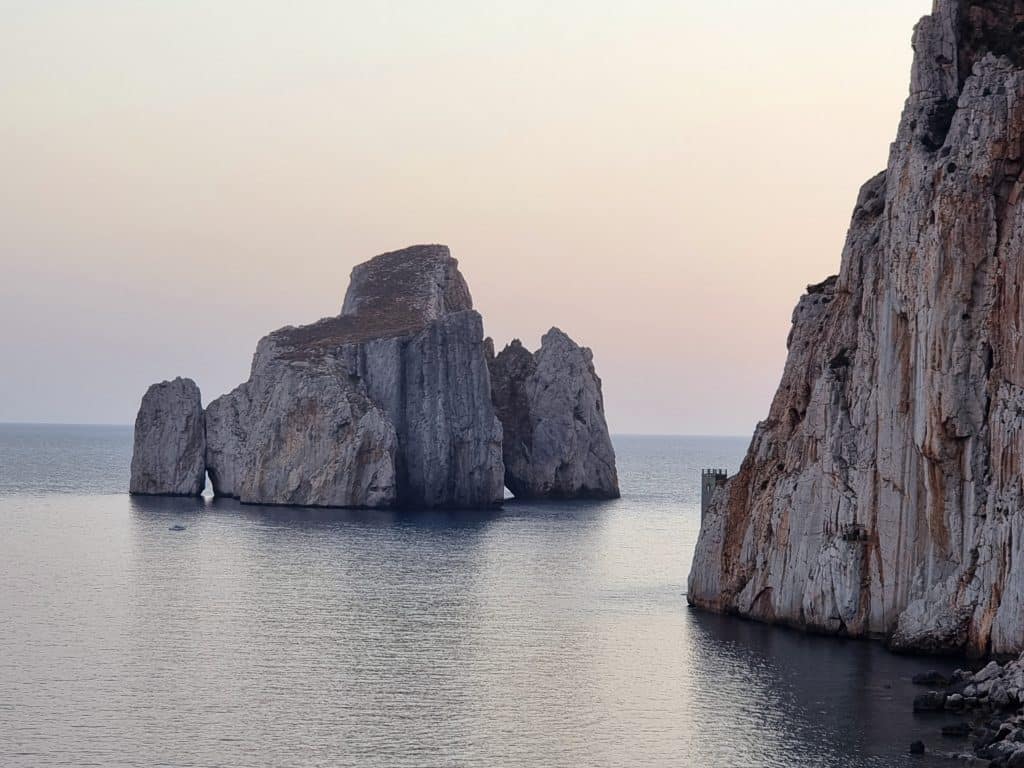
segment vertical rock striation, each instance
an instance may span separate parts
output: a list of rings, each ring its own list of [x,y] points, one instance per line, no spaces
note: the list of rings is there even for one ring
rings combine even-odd
[[[153,495],[198,496],[204,489],[206,477],[205,456],[206,444],[200,392],[196,384],[190,379],[177,378],[152,385],[145,393],[135,422],[134,441],[129,490],[133,494]]]
[[[431,506],[469,507],[500,504],[503,498],[502,428],[493,410],[489,372],[486,363],[481,316],[474,311],[467,310],[450,314],[431,324],[407,342],[402,351],[401,393],[404,410],[401,417],[400,438],[401,451],[399,466],[404,488],[403,502]]]
[[[810,288],[795,310],[783,378],[766,420],[758,425],[745,461],[705,515],[691,573],[688,600],[699,607],[830,633],[887,638],[894,647],[937,652],[1006,653],[1024,650],[1024,346],[1022,169],[1024,157],[1024,1],[939,0],[915,30],[911,89],[886,171],[864,185],[856,205],[838,276]]]
[[[494,403],[504,431],[503,450],[505,469],[505,484],[517,498],[618,498],[619,492],[614,452],[605,419],[601,383],[595,371],[590,349],[580,347],[558,328],[553,328],[543,337],[540,349],[532,355],[516,339],[490,361]]]

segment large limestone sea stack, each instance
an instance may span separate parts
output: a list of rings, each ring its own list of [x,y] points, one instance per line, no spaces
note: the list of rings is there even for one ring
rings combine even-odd
[[[488,350],[480,315],[474,310],[468,287],[446,246],[427,245],[384,254],[354,268],[340,314],[306,326],[282,328],[259,341],[248,381],[209,404],[202,414],[200,477],[208,472],[215,494],[251,503],[339,507],[486,507],[502,503],[504,492],[503,430],[493,404]],[[194,445],[182,437],[199,403],[199,390],[192,385],[173,400],[152,394],[182,389],[180,384],[155,385],[144,399],[136,429],[131,491],[137,493],[160,494],[200,493],[192,452],[182,457],[174,446]],[[563,451],[569,474],[589,474],[591,459],[573,443]],[[562,379],[579,378],[576,368],[567,357]],[[571,420],[574,404],[566,399],[567,418]],[[553,490],[545,496],[571,496]]]
[[[740,471],[718,492],[704,519],[689,583],[688,600],[696,606],[828,633],[886,638],[896,648],[941,652],[1008,653],[1024,650],[1024,204],[1024,1],[940,0],[916,28],[911,89],[886,171],[866,183],[857,202],[838,276],[811,287],[795,309],[785,372],[767,419],[759,425]]]

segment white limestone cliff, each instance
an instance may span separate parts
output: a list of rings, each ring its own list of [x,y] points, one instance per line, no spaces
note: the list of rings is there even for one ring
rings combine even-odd
[[[857,202],[838,276],[811,288],[796,307],[784,374],[767,419],[759,424],[739,473],[717,494],[704,519],[690,577],[688,600],[695,606],[827,633],[886,638],[894,648],[939,652],[1008,653],[1024,650],[1024,300],[1024,211],[1021,177],[1024,157],[1024,2],[940,0],[916,28],[911,90],[885,172],[866,183]]]

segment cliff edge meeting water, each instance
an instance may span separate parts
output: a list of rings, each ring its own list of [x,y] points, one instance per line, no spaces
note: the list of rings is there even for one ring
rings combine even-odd
[[[4,113],[0,128],[0,610],[0,766],[369,766],[699,766],[748,768],[1024,765],[1024,0],[969,0],[691,4],[664,2],[378,3],[0,2]]]

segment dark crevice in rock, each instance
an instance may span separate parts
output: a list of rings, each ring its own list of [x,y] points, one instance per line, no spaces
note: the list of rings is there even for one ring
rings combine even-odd
[[[926,124],[921,134],[921,141],[926,149],[933,152],[942,148],[944,144],[957,110],[957,99],[953,98],[930,105],[925,112]]]
[[[828,363],[830,369],[835,371],[841,368],[845,368],[850,366],[851,362],[849,355],[849,350],[844,348],[839,351]]]
[[[989,53],[1008,58],[1018,68],[1024,67],[1024,0],[960,0],[958,40],[958,69],[961,90],[972,71],[974,64]]]

